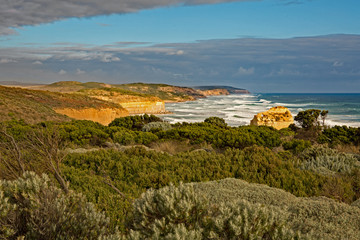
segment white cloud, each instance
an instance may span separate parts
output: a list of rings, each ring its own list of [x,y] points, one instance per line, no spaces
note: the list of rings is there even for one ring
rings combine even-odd
[[[255,68],[253,67],[249,68],[245,68],[241,66],[238,69],[237,73],[235,74],[238,75],[250,75],[254,74],[255,70]]]
[[[102,54],[100,61],[105,62],[116,62],[122,60],[118,57],[111,55],[113,54],[104,53],[106,54]]]
[[[18,62],[16,60],[7,58],[2,58],[1,60],[0,58],[0,63],[11,63]]]
[[[176,51],[172,51],[167,53],[167,55],[183,55],[184,53],[184,51],[183,50],[180,50]]]
[[[335,61],[333,64],[334,67],[340,67],[344,65],[344,63],[343,62]]]
[[[78,68],[77,70],[76,68],[76,74],[79,75],[86,73],[86,72]]]
[[[296,70],[286,69],[282,68],[279,70],[275,70],[271,71],[271,73],[267,76],[297,76],[301,75],[300,71]]]
[[[36,65],[41,65],[44,64],[40,61],[34,61],[33,64]]]
[[[65,70],[61,69],[58,73],[59,75],[63,75],[67,73]]]

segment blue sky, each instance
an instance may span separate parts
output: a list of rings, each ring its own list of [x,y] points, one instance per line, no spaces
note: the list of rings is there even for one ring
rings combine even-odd
[[[1,46],[18,46],[26,43],[47,44],[62,42],[103,45],[118,42],[146,42],[157,43],[192,42],[197,40],[222,39],[245,37],[268,38],[288,38],[302,36],[313,36],[342,33],[355,34],[360,34],[360,2],[355,0],[324,0],[302,1],[292,4],[287,1],[275,0],[266,0],[262,1],[236,2],[219,4],[160,8],[148,10],[141,10],[135,13],[106,15],[84,18],[74,18],[33,26],[27,26],[17,30],[19,35],[11,36],[9,40],[1,42]]]
[[[81,0],[63,0],[64,4],[51,0],[20,0],[16,3],[7,3],[0,6],[0,77],[0,81],[51,82],[62,80],[73,80],[84,81],[88,79],[116,83],[136,81],[151,82],[159,81],[179,85],[194,85],[198,82],[206,83],[224,83],[242,87],[250,87],[252,91],[272,92],[276,90],[283,92],[314,92],[314,89],[299,88],[296,84],[300,79],[321,83],[331,78],[334,84],[326,89],[326,92],[360,92],[360,70],[357,66],[358,57],[353,55],[359,51],[360,19],[360,1],[352,0],[264,0],[256,1],[204,0],[171,1],[147,0],[133,2],[129,0],[89,0],[89,5],[85,6]],[[217,60],[224,58],[230,64],[228,72],[214,71]],[[318,52],[316,56],[303,56],[303,52],[316,46],[321,39],[323,52]],[[283,74],[285,79],[272,78],[275,72]],[[297,37],[306,37],[306,41],[297,42],[292,40]],[[175,69],[169,66],[169,60],[177,64]],[[306,66],[320,64],[318,70]],[[332,47],[346,41],[346,46]],[[277,57],[281,55],[285,56],[282,62]],[[122,68],[121,73],[116,73],[116,68]],[[291,53],[285,47],[292,45]],[[278,49],[269,55],[270,49]],[[272,85],[267,83],[271,80],[276,82]],[[339,89],[340,80],[343,87]],[[196,51],[198,55],[190,55]],[[266,63],[261,58],[268,59]]]

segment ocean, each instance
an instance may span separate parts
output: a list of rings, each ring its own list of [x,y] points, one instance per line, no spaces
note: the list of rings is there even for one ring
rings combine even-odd
[[[303,111],[309,109],[315,109],[328,110],[329,112],[327,119],[326,124],[331,126],[338,125],[344,125],[356,127],[360,127],[360,94],[283,94],[268,93],[264,94],[258,94],[235,94],[224,96],[210,96],[206,98],[193,101],[177,103],[166,103],[166,109],[173,113],[160,116],[165,120],[171,123],[182,122],[200,122],[211,116],[216,116],[224,119],[231,126],[249,125],[250,121],[257,113],[265,111],[275,106],[283,106],[289,108],[294,118],[299,111]]]

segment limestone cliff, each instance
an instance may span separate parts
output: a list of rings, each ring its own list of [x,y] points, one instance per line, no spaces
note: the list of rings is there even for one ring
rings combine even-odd
[[[164,101],[134,101],[130,102],[126,102],[118,103],[127,110],[128,110],[129,114],[145,114],[143,113],[150,114],[159,114],[166,113]]]
[[[104,125],[107,125],[112,122],[115,118],[128,116],[129,112],[128,111],[124,109],[114,108],[86,108],[82,109],[66,108],[60,108],[56,109],[56,107],[54,110],[56,113],[63,114],[69,117],[79,120],[90,120],[96,122],[98,122]]]
[[[294,123],[294,121],[290,111],[285,107],[279,106],[271,108],[267,111],[259,113],[251,120],[250,125],[261,126],[259,125],[271,126],[279,130],[280,129],[288,127],[290,124]]]
[[[120,91],[116,89],[104,89],[100,90],[99,89],[95,90],[90,90],[86,91],[86,95],[90,96],[94,98],[109,102],[112,102],[120,105],[127,110],[129,114],[157,114],[166,113],[164,101],[157,97],[151,96],[147,96],[139,94],[137,95],[130,95],[125,93],[127,92]]]

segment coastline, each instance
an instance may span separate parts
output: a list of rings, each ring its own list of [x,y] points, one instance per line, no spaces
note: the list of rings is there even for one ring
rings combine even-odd
[[[329,114],[326,123],[331,126],[339,125],[342,126],[360,127],[360,107],[357,102],[360,102],[360,94],[337,94],[333,95],[329,94],[283,94],[258,94],[233,94],[226,96],[211,96],[206,99],[200,99],[196,101],[177,103],[167,103],[165,108],[175,114],[161,117],[171,123],[182,122],[199,122],[210,116],[215,116],[224,118],[227,123],[232,126],[249,125],[252,118],[257,114],[276,106],[283,106],[288,108],[295,117],[299,111],[310,109],[316,109],[329,110]],[[342,95],[355,97],[341,102],[337,101]],[[317,96],[328,96],[330,100],[322,99],[316,99]],[[301,95],[301,99],[296,97]]]

